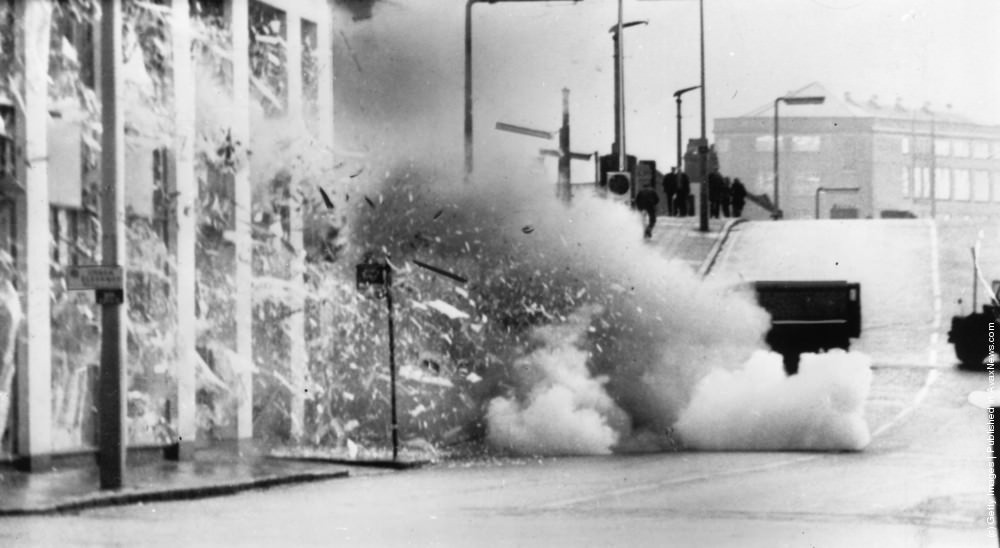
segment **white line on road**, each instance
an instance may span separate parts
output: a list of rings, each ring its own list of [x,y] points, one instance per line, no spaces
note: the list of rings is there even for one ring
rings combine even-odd
[[[770,470],[817,459],[824,455],[815,454],[775,462],[771,462],[761,465],[708,473],[699,473],[682,476],[648,484],[636,485],[588,495],[555,501],[540,505],[535,508],[541,509],[553,509],[567,507],[582,503],[613,497],[660,489],[665,486],[689,483]]]
[[[939,252],[938,233],[935,219],[929,219],[930,235],[931,265],[931,269],[933,300],[933,311],[932,330],[930,337],[928,355],[928,362],[931,367],[937,366],[937,348],[939,333],[941,326],[941,307],[942,309],[939,264]]]
[[[906,417],[915,411],[921,404],[928,394],[932,384],[936,381],[940,374],[940,370],[934,369],[929,371],[924,384],[915,396],[911,404],[902,410],[895,416],[886,423],[875,430],[872,434],[873,439],[880,435],[900,422]]]

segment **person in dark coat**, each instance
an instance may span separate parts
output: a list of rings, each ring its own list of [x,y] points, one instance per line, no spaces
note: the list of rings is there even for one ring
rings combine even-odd
[[[675,210],[677,215],[681,217],[689,216],[690,212],[689,203],[691,193],[690,180],[687,174],[681,171],[678,175],[678,186],[675,198]]]
[[[651,238],[653,228],[656,221],[656,209],[659,202],[659,197],[651,183],[647,182],[642,189],[637,192],[635,199],[635,207],[642,212],[649,218],[644,233],[644,238]]]
[[[667,205],[667,212],[668,216],[674,216],[678,215],[679,205],[677,201],[678,187],[679,182],[676,167],[672,167],[670,173],[664,175],[662,184]]]
[[[708,176],[708,184],[710,212],[710,218],[719,218],[721,197],[724,189],[724,182],[722,177],[715,168]]]
[[[731,198],[730,194],[731,188],[731,181],[729,177],[723,177],[723,184],[720,195],[720,206],[723,217],[730,218],[730,204]]]
[[[747,192],[745,187],[739,178],[735,178],[730,190],[733,215],[735,217],[740,217],[744,208],[746,199]]]

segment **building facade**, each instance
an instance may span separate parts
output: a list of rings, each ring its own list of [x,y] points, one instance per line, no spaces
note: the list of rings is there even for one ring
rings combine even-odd
[[[1000,126],[982,125],[956,114],[928,109],[908,109],[897,100],[893,105],[880,102],[876,97],[862,102],[846,94],[837,97],[816,82],[791,93],[787,97],[825,97],[823,104],[779,105],[777,121],[779,205],[785,218],[957,217],[983,218],[1000,216]],[[773,102],[742,117],[715,119],[715,136],[721,171],[728,176],[741,178],[750,193],[774,197],[775,106]]]

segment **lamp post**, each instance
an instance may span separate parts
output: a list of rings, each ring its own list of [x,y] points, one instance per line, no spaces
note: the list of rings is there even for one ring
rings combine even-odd
[[[701,88],[700,84],[699,86],[692,86],[678,90],[673,93],[677,107],[676,112],[676,166],[679,174],[682,169],[681,163],[682,159],[682,130],[681,123],[682,117],[681,112],[682,94]]]
[[[473,168],[473,122],[472,89],[472,8],[475,3],[487,3],[492,4],[500,2],[547,2],[551,0],[467,0],[465,14],[465,80],[464,103],[464,137],[465,177],[467,182]],[[575,3],[581,0],[569,0]]]
[[[619,0],[618,5],[618,22],[609,29],[614,43],[614,94],[615,146],[618,158],[618,171],[624,171],[628,170],[627,161],[625,127],[624,67],[623,56],[624,46],[621,31],[632,26],[649,24],[646,20],[623,23],[623,1]]]
[[[774,208],[773,217],[779,220],[782,216],[780,208],[779,171],[779,105],[782,101],[789,105],[822,104],[825,100],[825,96],[783,96],[775,99],[774,104],[774,141],[773,145],[774,169],[773,177],[774,183]]]
[[[699,0],[699,27],[700,61],[700,128],[701,132],[699,148],[699,163],[701,179],[699,196],[699,231],[707,233],[709,229],[708,214],[708,200],[709,196],[707,178],[708,144],[707,138],[706,109],[705,57],[704,20],[704,0]]]

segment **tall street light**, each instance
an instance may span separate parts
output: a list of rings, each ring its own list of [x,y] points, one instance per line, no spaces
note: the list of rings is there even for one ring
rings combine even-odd
[[[706,112],[705,54],[704,21],[704,0],[699,0],[699,31],[700,53],[700,128],[701,132],[699,148],[699,163],[701,179],[699,196],[699,231],[708,232],[709,228],[708,215],[709,211],[708,202],[709,195],[707,180],[708,145],[707,135]]]
[[[627,161],[625,129],[625,116],[623,38],[619,39],[620,31],[633,26],[649,24],[646,20],[622,23],[622,1],[619,0],[619,6],[618,23],[610,28],[614,44],[614,93],[615,147],[618,152],[618,171],[624,171],[628,170]]]
[[[675,164],[679,174],[682,169],[681,163],[682,159],[682,129],[681,125],[682,117],[682,112],[681,107],[683,94],[700,88],[702,86],[692,86],[678,90],[673,93],[676,103],[676,164]]]
[[[472,83],[472,6],[477,3],[487,3],[492,4],[500,2],[548,2],[552,0],[467,0],[465,14],[465,86],[464,109],[464,140],[465,176],[467,181],[473,169],[473,128]],[[575,3],[581,0],[566,0]]]
[[[822,104],[825,100],[825,96],[783,96],[775,99],[774,104],[774,144],[773,142],[774,170],[773,176],[774,182],[774,218],[779,219],[783,216],[780,209],[779,170],[779,103],[784,102],[789,105]]]

